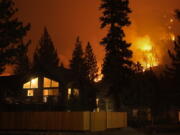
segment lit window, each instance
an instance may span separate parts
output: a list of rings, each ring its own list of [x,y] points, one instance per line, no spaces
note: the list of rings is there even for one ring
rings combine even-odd
[[[27,96],[30,96],[28,97],[33,96],[34,96],[34,91],[32,90],[28,90],[27,92]]]
[[[38,88],[38,78],[34,78],[36,79],[32,79],[31,82],[31,88]]]
[[[72,92],[71,88],[68,88],[68,95],[71,95]]]
[[[24,84],[23,87],[25,89],[38,88],[38,78],[35,78],[30,81]]]
[[[79,96],[79,90],[78,89],[74,89],[73,94],[75,96]]]
[[[48,96],[53,96],[54,94],[54,90],[48,90]]]
[[[44,80],[44,87],[47,87],[45,88],[50,87],[51,87],[51,80],[45,77]]]
[[[28,82],[24,84],[23,87],[25,89],[31,88],[30,87],[30,82]]]
[[[59,87],[59,83],[50,79],[45,77],[44,80],[44,86],[43,84],[44,88],[56,87]]]
[[[49,94],[49,92],[48,94],[49,90],[44,90],[43,93],[44,96],[48,96]]]
[[[46,96],[58,96],[59,94],[59,93],[58,89],[46,89],[43,91],[43,95]]]
[[[52,81],[52,87],[59,87],[59,83],[55,81]]]

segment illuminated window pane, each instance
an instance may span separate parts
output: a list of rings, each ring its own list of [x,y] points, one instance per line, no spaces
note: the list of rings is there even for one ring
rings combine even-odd
[[[55,81],[52,81],[52,87],[59,87],[59,83]]]
[[[51,87],[51,80],[47,78],[44,78],[44,87],[47,87],[45,88],[50,87]]]
[[[53,90],[49,90],[48,94],[50,95],[48,96],[53,96],[54,95]]]
[[[28,82],[24,84],[23,87],[25,89],[29,89],[30,87],[30,82]]]
[[[50,90],[44,90],[43,93],[44,96],[48,96],[49,95],[48,92]]]
[[[38,78],[34,78],[36,79],[32,79],[31,82],[31,88],[38,88]]]
[[[79,90],[78,89],[74,89],[74,93],[73,91],[74,96],[79,96]]]
[[[59,95],[59,91],[56,89],[52,90],[54,89],[47,89],[43,91],[43,95],[46,96],[58,96]]]
[[[68,88],[68,95],[71,95],[72,92],[71,88]]]
[[[34,91],[32,90],[28,90],[27,92],[27,96],[30,96],[28,97],[33,96],[34,96]]]

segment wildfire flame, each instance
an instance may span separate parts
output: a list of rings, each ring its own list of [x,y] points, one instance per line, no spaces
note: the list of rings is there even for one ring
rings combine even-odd
[[[94,82],[97,83],[101,81],[103,77],[103,74],[99,73],[101,74],[98,74],[97,78],[94,79]]]
[[[100,65],[102,64],[98,63],[98,67],[99,67],[98,71],[97,76],[94,80],[95,84],[96,83],[100,82],[103,78],[103,76],[102,71],[101,73],[102,67]]]
[[[133,61],[137,61],[140,62],[144,70],[144,71],[150,68],[150,67],[154,67],[159,65],[158,57],[157,57],[154,47],[153,47],[154,45],[152,41],[148,35],[147,35],[143,37],[139,37],[135,39],[133,44],[136,48],[134,50],[135,54],[133,55],[135,55],[133,59],[135,60]]]

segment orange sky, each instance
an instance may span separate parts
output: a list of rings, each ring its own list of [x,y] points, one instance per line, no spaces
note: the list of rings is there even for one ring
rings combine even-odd
[[[83,42],[84,47],[89,40],[93,46],[94,51],[97,56],[98,63],[101,64],[103,59],[104,53],[104,48],[98,44],[106,33],[105,31],[100,29],[100,25],[99,18],[101,15],[101,10],[99,12],[100,0],[15,0],[16,6],[19,10],[18,15],[21,20],[26,23],[30,22],[32,26],[31,30],[28,35],[28,38],[32,40],[32,46],[31,44],[29,55],[32,56],[32,51],[38,43],[38,41],[42,33],[43,27],[46,25],[57,49],[59,55],[66,66],[68,65],[68,61],[70,60],[72,51],[74,47],[74,43],[77,36],[79,36]],[[157,47],[158,43],[159,48],[167,50],[167,46],[161,45],[160,40],[164,33],[166,33],[167,18],[172,15],[174,9],[180,8],[180,0],[130,0],[130,6],[133,11],[131,15],[132,26],[126,30],[127,39],[132,43],[133,36],[143,36],[148,35],[155,43]],[[178,34],[177,27],[172,30]]]

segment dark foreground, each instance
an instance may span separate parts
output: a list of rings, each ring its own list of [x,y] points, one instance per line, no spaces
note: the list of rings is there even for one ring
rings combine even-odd
[[[119,129],[106,131],[100,132],[55,132],[45,131],[47,132],[39,131],[25,131],[21,132],[17,131],[0,131],[0,135],[180,135],[180,132],[167,132],[169,133],[163,132],[158,132],[154,131],[150,132],[146,132],[139,130],[131,128],[126,128],[122,129]]]

